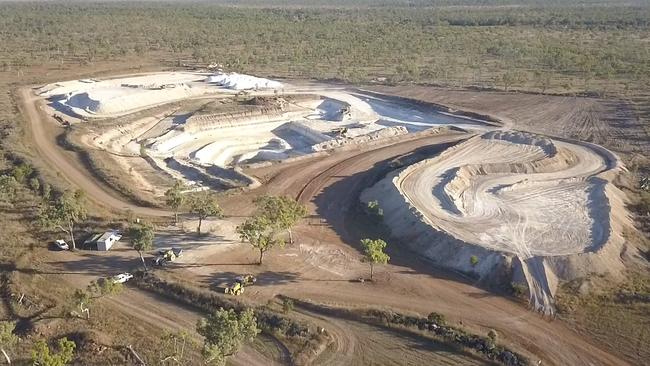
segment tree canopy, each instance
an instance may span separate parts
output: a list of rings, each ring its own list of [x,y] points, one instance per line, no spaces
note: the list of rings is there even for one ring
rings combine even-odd
[[[178,212],[180,208],[185,202],[185,197],[182,192],[184,187],[182,182],[180,180],[176,180],[173,186],[165,192],[165,201],[167,205],[174,210],[174,215],[175,223],[179,222],[178,221]]]
[[[259,251],[259,259],[258,264],[262,264],[264,254],[271,249],[277,246],[283,247],[286,243],[282,239],[277,237],[276,233],[277,227],[267,218],[263,216],[253,216],[237,227],[236,230],[242,241],[248,241],[252,247]]]
[[[225,310],[222,307],[207,318],[200,320],[197,326],[197,332],[204,337],[204,347],[203,352],[207,363],[217,365],[225,365],[226,358],[235,354],[240,348],[245,341],[252,341],[260,331],[258,328],[256,319],[253,310],[249,308],[239,313],[236,312],[232,309]]]
[[[42,226],[59,229],[69,235],[72,243],[72,249],[76,249],[76,244],[74,236],[74,225],[86,219],[87,215],[87,210],[85,206],[85,196],[83,191],[78,190],[73,192],[68,191],[61,195],[53,202],[44,202],[39,213],[39,220]]]
[[[216,195],[207,191],[193,194],[190,199],[190,212],[198,216],[199,222],[197,229],[197,231],[200,235],[201,231],[202,222],[209,217],[221,218],[223,216],[223,212],[218,203]]]
[[[97,299],[107,296],[118,294],[123,290],[123,284],[115,282],[109,278],[103,278],[96,281],[91,281],[86,290],[76,289],[72,296],[72,300],[75,306],[79,308],[80,312],[86,314],[88,320],[90,317],[90,311],[89,306]]]
[[[40,340],[36,342],[32,351],[32,361],[34,366],[64,366],[71,362],[74,356],[76,345],[74,342],[66,338],[62,338],[58,340],[56,352],[52,350],[44,340]]]
[[[258,215],[262,216],[273,226],[279,229],[288,231],[290,236],[290,242],[293,243],[293,238],[291,228],[302,218],[306,215],[307,211],[304,205],[289,197],[283,196],[262,196],[254,200],[258,208]]]
[[[128,233],[133,247],[138,253],[145,271],[147,271],[146,263],[143,256],[143,252],[153,249],[154,229],[148,224],[142,223],[144,224],[136,224],[129,227]]]
[[[5,359],[9,365],[11,361],[9,354],[10,349],[18,342],[18,337],[13,334],[15,327],[15,323],[8,321],[0,321],[0,350],[5,358]]]
[[[364,250],[364,261],[370,264],[370,279],[373,280],[373,269],[375,264],[385,264],[391,259],[384,251],[387,245],[387,243],[381,239],[362,239],[361,244]]]

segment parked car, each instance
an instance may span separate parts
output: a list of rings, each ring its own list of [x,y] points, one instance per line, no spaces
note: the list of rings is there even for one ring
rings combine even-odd
[[[122,273],[112,277],[112,281],[115,283],[124,283],[133,278],[133,275],[129,273]]]
[[[59,239],[54,242],[57,248],[61,250],[69,250],[69,246],[64,240],[60,239]]]

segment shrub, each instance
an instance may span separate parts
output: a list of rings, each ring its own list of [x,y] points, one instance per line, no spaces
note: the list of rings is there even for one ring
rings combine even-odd
[[[384,218],[383,217],[383,209],[379,206],[379,202],[376,200],[372,201],[368,201],[366,209],[368,214],[372,217],[379,220]]]
[[[21,183],[21,184],[25,182],[26,178],[30,177],[31,176],[33,172],[33,168],[29,165],[25,163],[22,163],[13,168],[12,173],[17,182]]]
[[[494,329],[490,329],[487,334],[488,338],[492,341],[493,344],[496,344],[498,336],[498,334]]]
[[[472,255],[470,258],[470,263],[474,268],[479,262],[479,260],[477,256],[476,255]]]
[[[36,178],[31,178],[29,181],[29,186],[33,191],[38,193],[38,192],[40,189],[40,181]]]
[[[438,325],[444,325],[446,324],[446,320],[444,316],[444,315],[435,312],[431,312],[427,317],[428,320],[437,324]]]
[[[511,292],[514,296],[519,297],[523,297],[526,295],[527,291],[528,290],[526,285],[513,282],[511,284]]]
[[[294,307],[294,304],[292,300],[288,298],[284,298],[286,299],[283,299],[283,310],[285,314],[286,314],[292,311]]]

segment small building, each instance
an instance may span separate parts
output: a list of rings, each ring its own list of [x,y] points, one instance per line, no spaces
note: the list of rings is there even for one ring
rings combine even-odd
[[[84,242],[84,249],[95,249],[99,251],[108,251],[114,244],[116,242],[120,240],[122,236],[117,230],[110,230],[101,234],[97,234],[93,236],[89,239]]]
[[[109,251],[113,244],[121,239],[121,235],[115,230],[110,230],[101,235],[97,242],[97,251]]]

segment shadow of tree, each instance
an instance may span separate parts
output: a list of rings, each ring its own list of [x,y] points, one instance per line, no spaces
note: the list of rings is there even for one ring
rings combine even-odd
[[[299,280],[299,273],[295,272],[281,271],[283,272],[265,271],[254,275],[256,276],[257,280],[255,284],[249,286],[268,286],[283,285],[298,282]],[[230,271],[225,272],[216,272],[203,277],[203,278],[200,282],[206,285],[216,291],[223,292],[226,286],[230,286],[235,282],[235,278],[246,273],[238,273]]]

